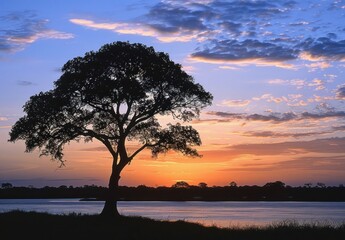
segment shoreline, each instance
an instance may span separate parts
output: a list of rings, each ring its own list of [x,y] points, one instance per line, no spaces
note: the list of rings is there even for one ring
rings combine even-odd
[[[306,224],[302,224],[292,221],[287,221],[279,223],[275,223],[264,227],[236,227],[222,228],[214,226],[207,227],[200,224],[182,221],[162,221],[139,217],[121,217],[116,219],[110,218],[103,218],[98,215],[85,215],[79,214],[57,215],[35,212],[12,211],[5,213],[0,213],[0,225],[2,229],[1,235],[6,239],[18,239],[22,238],[37,239],[60,239],[65,237],[80,239],[99,239],[112,237],[118,239],[128,239],[137,240],[148,239],[152,240],[157,239],[171,240],[196,239],[200,240],[213,239],[219,240],[224,239],[230,239],[234,240],[241,239],[261,239],[270,240],[277,239],[281,240],[300,239],[306,240],[311,239],[316,240],[321,239],[334,240],[343,239],[345,232],[345,223],[341,224],[337,226],[317,223]]]
[[[194,186],[188,188],[160,187],[155,188],[142,186],[132,187],[120,186],[118,190],[118,201],[270,201],[274,202],[279,201],[323,202],[345,202],[345,187],[341,186],[337,187],[315,187],[311,188],[301,187],[271,187],[249,186],[227,187],[207,187],[203,188]],[[55,187],[33,188],[22,187],[0,188],[0,199],[34,199],[67,198],[78,198],[86,201],[93,200],[104,200],[108,192],[108,188],[96,186],[74,187],[64,187]]]
[[[134,199],[119,199],[116,201],[123,202],[336,202],[345,202],[345,200],[322,200],[318,199],[308,200],[299,199],[289,200],[284,199],[278,200],[261,199],[247,200],[231,200],[223,199],[215,200],[193,199],[182,200],[170,199],[138,199],[132,198]],[[29,200],[30,199],[79,199],[79,201],[84,201],[88,202],[97,201],[101,202],[106,200],[102,198],[85,197],[87,198],[72,197],[68,197],[62,196],[59,197],[55,196],[53,197],[0,197],[0,200],[21,199],[25,200],[25,199]]]

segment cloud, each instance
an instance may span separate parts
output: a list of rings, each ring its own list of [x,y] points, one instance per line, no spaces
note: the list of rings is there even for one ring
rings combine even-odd
[[[345,138],[328,138],[324,139],[318,139],[310,141],[295,141],[291,142],[271,143],[242,144],[234,145],[228,147],[229,151],[229,154],[234,155],[248,154],[255,155],[292,155],[304,153],[328,153],[326,154],[335,153],[333,154],[345,153],[344,145],[345,143]]]
[[[320,91],[318,90],[323,90],[327,87],[325,87],[326,81],[316,78],[312,79],[314,80],[309,81],[301,79],[284,80],[282,79],[274,79],[268,80],[268,84],[273,85],[285,85],[296,86],[298,90],[304,87],[312,87],[316,89],[314,90]]]
[[[187,1],[178,0],[174,1],[162,1],[152,7],[148,13],[144,16],[145,22],[160,32],[175,32],[180,31],[187,32],[192,31],[200,33],[206,32],[207,33],[216,31],[216,32],[232,36],[238,36],[246,32],[253,32],[253,23],[249,26],[248,22],[252,22],[258,19],[266,20],[278,15],[279,16],[289,11],[293,6],[292,1],[278,1],[274,2],[258,1],[222,1],[218,0],[208,1]]]
[[[325,89],[324,83],[325,84],[323,80],[317,79],[316,78],[312,80],[312,82],[308,84],[308,86],[315,87],[316,87],[315,90],[321,90]]]
[[[306,63],[306,67],[310,68],[310,71],[315,71],[319,69],[326,69],[331,67],[332,65],[328,62],[313,62],[315,63],[307,64]]]
[[[288,81],[289,80],[277,79],[272,79],[267,81],[269,82],[267,83],[274,85],[285,85]]]
[[[110,30],[117,33],[124,34],[131,34],[151,37],[155,37],[159,40],[163,42],[187,42],[197,38],[202,35],[200,35],[193,31],[174,31],[172,28],[170,32],[167,30],[162,30],[160,26],[156,25],[151,25],[143,23],[131,23],[109,22],[96,22],[91,20],[85,19],[70,19],[69,21],[75,24],[97,30]]]
[[[242,107],[246,106],[252,102],[255,101],[265,101],[270,103],[274,103],[278,104],[285,103],[289,106],[305,106],[309,104],[310,102],[314,102],[317,100],[315,99],[308,99],[308,101],[301,99],[304,96],[301,94],[288,94],[288,96],[284,96],[276,97],[271,94],[264,94],[258,97],[254,97],[253,96],[251,100],[224,100],[218,105],[222,106],[233,107]],[[330,100],[325,98],[319,99],[320,101],[323,100]],[[318,89],[319,88],[323,87],[323,85],[318,85]],[[312,83],[315,84],[316,87],[316,83]]]
[[[233,40],[223,40],[219,41],[213,40],[210,47],[205,47],[204,49],[191,54],[191,59],[198,61],[212,63],[236,63],[244,65],[250,64],[263,65],[275,65],[284,68],[292,68],[293,66],[284,62],[294,60],[296,60],[299,51],[276,44],[268,42],[264,42],[257,40],[247,39],[243,41]]]
[[[291,160],[287,160],[276,163],[271,166],[276,168],[277,169],[293,169],[319,171],[344,171],[345,169],[345,156],[343,155],[338,155],[340,156],[335,156],[319,157],[315,156],[311,157],[301,157]]]
[[[334,97],[332,96],[322,96],[314,95],[313,97],[308,99],[308,102],[320,102],[330,100],[334,100]]]
[[[278,113],[266,115],[258,114],[243,114],[235,113],[219,112],[211,111],[206,113],[207,115],[218,116],[224,118],[226,118],[226,121],[238,120],[253,121],[271,122],[274,123],[281,123],[297,119],[297,115],[291,112],[287,113],[279,114]]]
[[[108,151],[108,150],[105,146],[102,146],[98,147],[92,147],[80,149],[83,151]]]
[[[62,32],[55,30],[47,28],[48,20],[44,19],[38,19],[34,13],[29,11],[22,12],[16,12],[5,15],[0,17],[0,24],[4,26],[0,32],[0,52],[12,52],[19,51],[25,48],[25,46],[36,41],[40,39],[69,39],[74,37],[73,34]]]
[[[253,97],[253,100],[257,101],[262,100],[266,100],[264,101],[271,102],[280,103],[284,101],[284,102],[288,102],[288,99],[285,97],[284,96],[280,97],[275,97],[271,95],[273,94],[263,94],[262,96],[258,97]]]
[[[78,19],[74,18],[69,20],[71,22],[78,25],[85,26],[90,28],[106,30],[114,30],[121,27],[125,27],[129,25],[125,23],[97,23],[91,20],[83,19]]]
[[[291,137],[296,138],[312,136],[326,134],[334,132],[332,131],[314,132],[303,132],[305,133],[298,132],[300,133],[287,132],[281,133],[283,132],[264,131],[246,131],[248,132],[239,133],[243,136],[250,137],[254,137],[273,138],[280,138]],[[336,130],[338,129],[333,129]]]
[[[108,30],[122,34],[132,34],[153,37],[163,42],[179,42],[197,41],[201,43],[190,56],[191,60],[202,62],[221,64],[235,64],[239,66],[253,65],[262,66],[272,66],[291,69],[297,69],[297,65],[293,64],[292,61],[298,60],[313,61],[302,65],[312,68],[311,70],[328,68],[332,65],[328,61],[340,61],[345,60],[345,40],[335,40],[340,36],[334,34],[336,26],[330,28],[328,33],[322,30],[328,26],[328,20],[322,18],[316,22],[311,22],[302,18],[304,12],[311,7],[300,2],[287,0],[271,1],[204,0],[196,1],[189,0],[185,1],[179,0],[172,1],[168,0],[162,0],[148,9],[147,13],[127,22],[107,21],[84,19],[69,19],[72,23],[88,27],[95,30],[99,29]],[[308,38],[304,37],[306,30],[314,31],[315,38]],[[284,29],[283,33],[278,34],[276,28]],[[326,8],[328,4],[320,4],[319,8]],[[294,14],[290,14],[293,10]]]
[[[300,115],[301,117],[301,119],[317,119],[334,118],[345,118],[345,112],[343,111],[327,111],[329,112],[319,113],[314,113],[304,112]]]
[[[222,105],[230,107],[243,107],[248,105],[251,101],[249,100],[224,100],[223,102],[222,100]]]
[[[219,66],[219,69],[236,70],[240,69],[238,67],[230,66],[224,65],[226,66]]]
[[[30,81],[20,80],[22,81],[17,81],[17,84],[21,86],[31,86],[36,84]]]
[[[229,40],[220,40],[214,39],[210,41],[209,46],[204,46],[203,49],[191,54],[191,59],[198,61],[212,63],[236,63],[244,65],[252,64],[266,66],[264,65],[275,66],[285,68],[295,68],[286,62],[300,59],[310,61],[322,61],[319,63],[313,63],[307,66],[314,68],[322,68],[322,69],[330,67],[330,64],[324,61],[341,61],[345,60],[345,40],[335,41],[327,37],[323,37],[316,39],[309,38],[294,45],[283,44],[266,40],[248,39],[241,41],[233,39]]]
[[[330,118],[336,118],[345,119],[345,111],[334,111],[328,110],[330,111],[321,112],[317,113],[303,112],[299,114],[291,112],[281,113],[271,113],[267,115],[259,114],[247,114],[233,113],[221,112],[211,111],[206,113],[207,115],[216,116],[227,119],[228,121],[237,120],[251,121],[270,122],[276,124],[283,123],[291,121],[300,121],[308,119],[309,120],[318,120]]]
[[[278,79],[270,79],[272,80],[268,80],[268,83],[272,85],[287,85],[304,86],[305,84],[305,80],[297,79],[290,80]]]
[[[343,126],[333,126],[332,129],[334,129],[336,131],[345,131],[345,125],[341,125]]]
[[[267,172],[268,171],[273,172],[271,171],[291,170],[289,169],[304,171],[304,172],[309,171],[318,171],[319,173],[325,171],[333,171],[339,171],[341,172],[345,170],[345,155],[340,155],[338,156],[332,156],[322,157],[318,156],[308,157],[302,157],[294,158],[290,160],[277,161],[269,163],[263,163],[243,164],[239,167],[222,169],[221,171],[243,171],[254,172],[252,171],[258,172],[263,171]]]
[[[9,118],[4,116],[0,116],[0,123],[2,122],[6,122],[10,120]],[[4,125],[2,126],[0,125],[0,129],[9,129],[12,127],[8,125]]]
[[[211,29],[205,25],[203,18],[210,19],[216,16],[214,12],[209,11],[201,4],[188,4],[185,6],[170,2],[160,2],[152,7],[149,12],[145,17],[149,25],[154,28],[158,31],[162,33],[166,33],[177,32],[181,30],[186,31],[195,31],[202,32]]]
[[[261,19],[265,20],[278,16],[284,17],[286,13],[290,11],[294,7],[296,3],[293,1],[284,0],[280,1],[235,1],[237,0],[229,1],[216,1],[218,0],[212,2],[211,7],[219,12],[224,14],[226,19],[235,20],[239,20],[246,21],[254,19]]]
[[[296,118],[296,114],[291,112],[287,112],[289,113],[275,114],[266,115],[256,114],[250,114],[245,116],[244,119],[244,120],[251,121],[260,121],[267,122],[280,123],[289,121],[297,119]]]
[[[340,85],[336,91],[336,99],[343,100],[345,100],[345,85],[341,85],[341,87]]]
[[[289,26],[303,26],[308,25],[311,23],[304,21],[299,21],[301,22],[290,23]]]
[[[210,111],[205,113],[208,115],[217,116],[224,118],[241,118],[243,115],[244,114],[236,113],[221,112],[219,111]]]
[[[315,39],[309,38],[305,40],[305,41],[298,45],[298,47],[301,47],[301,51],[300,56],[302,59],[306,59],[312,61],[322,61],[326,60],[335,61],[340,61],[345,60],[345,40],[335,41],[328,37],[320,37],[322,38]]]

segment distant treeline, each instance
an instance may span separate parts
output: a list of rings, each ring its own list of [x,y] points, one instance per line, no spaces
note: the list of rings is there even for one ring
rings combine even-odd
[[[179,182],[170,187],[149,187],[142,185],[135,187],[120,186],[118,194],[118,199],[124,201],[345,201],[345,187],[341,185],[337,187],[328,187],[324,185],[296,187],[287,186],[279,181],[268,183],[263,186],[238,186],[233,184],[229,186],[219,187],[220,186],[208,187],[202,184],[198,186],[193,186]],[[6,199],[13,198],[79,198],[82,200],[103,200],[108,188],[94,185],[86,185],[82,187],[65,186],[36,188],[30,187],[17,187],[9,186],[0,188],[0,198]]]

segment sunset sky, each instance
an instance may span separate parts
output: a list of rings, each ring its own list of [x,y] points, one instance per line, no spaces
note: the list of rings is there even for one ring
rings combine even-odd
[[[226,186],[233,180],[239,185],[262,185],[268,182],[279,180],[293,186],[321,182],[331,186],[345,183],[345,0],[300,1],[282,0],[271,1],[257,0],[164,0],[160,1],[128,0],[124,1],[110,0],[38,0],[32,1],[20,0],[2,1],[0,6],[0,183],[9,182],[16,186],[32,185],[36,187],[68,185],[79,186],[93,184],[107,186],[111,165],[111,157],[100,143],[72,143],[65,148],[66,167],[59,168],[59,164],[46,157],[39,157],[39,152],[25,153],[24,142],[8,143],[10,127],[23,115],[22,107],[29,97],[42,91],[49,91],[61,73],[60,69],[68,60],[92,50],[97,50],[104,44],[119,41],[139,42],[166,53],[208,91],[214,95],[213,105],[202,111],[200,118],[191,123],[199,132],[203,143],[198,149],[203,158],[189,158],[173,152],[152,159],[148,151],[138,155],[122,173],[121,185],[136,186],[142,184],[149,186],[169,186],[182,180],[194,185],[204,181],[210,186]]]

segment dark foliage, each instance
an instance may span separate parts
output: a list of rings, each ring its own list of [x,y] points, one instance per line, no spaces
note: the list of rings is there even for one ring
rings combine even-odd
[[[177,187],[173,185],[172,187],[149,187],[141,185],[137,187],[132,187],[120,186],[118,190],[118,200],[136,201],[345,201],[345,187],[314,187],[310,188],[306,187],[287,187],[261,186],[216,187],[200,187],[196,186],[182,187]],[[4,188],[0,190],[0,198],[80,198],[84,200],[104,200],[107,192],[107,188],[93,185],[81,187],[68,187],[64,186],[58,187],[31,188],[21,187]]]

